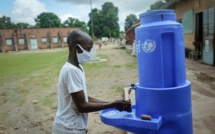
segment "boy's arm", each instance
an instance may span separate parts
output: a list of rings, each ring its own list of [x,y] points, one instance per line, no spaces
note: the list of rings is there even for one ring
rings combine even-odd
[[[88,96],[88,98],[89,102],[102,103],[109,103],[106,101],[98,100],[98,99]]]
[[[131,107],[131,103],[128,102],[123,100],[117,100],[113,102],[100,103],[96,102],[89,102],[91,101],[87,102],[85,100],[85,96],[83,90],[81,90],[81,91],[73,93],[71,93],[73,101],[75,104],[79,112],[82,113],[93,112],[98,111],[109,108],[115,108],[120,111],[126,110],[124,111],[129,111]]]

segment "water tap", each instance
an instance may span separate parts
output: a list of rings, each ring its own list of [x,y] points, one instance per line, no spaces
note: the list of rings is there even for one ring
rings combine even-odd
[[[130,84],[130,87],[128,91],[128,101],[131,102],[131,98],[130,97],[131,91],[136,89],[136,88],[135,84]]]

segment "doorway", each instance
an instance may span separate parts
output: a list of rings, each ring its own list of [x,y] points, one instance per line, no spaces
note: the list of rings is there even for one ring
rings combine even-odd
[[[195,50],[200,52],[201,53],[202,53],[203,41],[203,12],[199,12],[195,14],[195,39],[193,44],[195,48]],[[201,58],[201,54],[200,57],[198,58]]]
[[[38,39],[30,39],[31,50],[35,50],[38,49],[37,40]]]

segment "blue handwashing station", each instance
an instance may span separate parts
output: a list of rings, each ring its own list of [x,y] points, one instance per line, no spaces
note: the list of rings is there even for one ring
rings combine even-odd
[[[137,103],[132,105],[132,112],[120,112],[115,109],[108,109],[100,111],[100,116],[103,123],[137,134],[193,134],[192,117],[191,92],[191,81],[186,80],[185,61],[183,27],[180,23],[176,22],[176,16],[174,10],[153,10],[155,11],[150,11],[140,14],[140,21],[141,25],[135,29],[136,38],[135,39],[138,67],[138,75],[139,83],[133,84],[131,89],[135,89],[135,102]],[[142,115],[150,115],[152,119],[146,120],[141,118]]]

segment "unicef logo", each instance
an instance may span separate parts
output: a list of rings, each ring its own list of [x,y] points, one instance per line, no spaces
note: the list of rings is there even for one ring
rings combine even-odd
[[[147,41],[146,39],[142,45],[142,48],[144,52],[149,53],[153,52],[155,50],[156,46],[156,45],[155,41],[154,41],[147,39]]]

